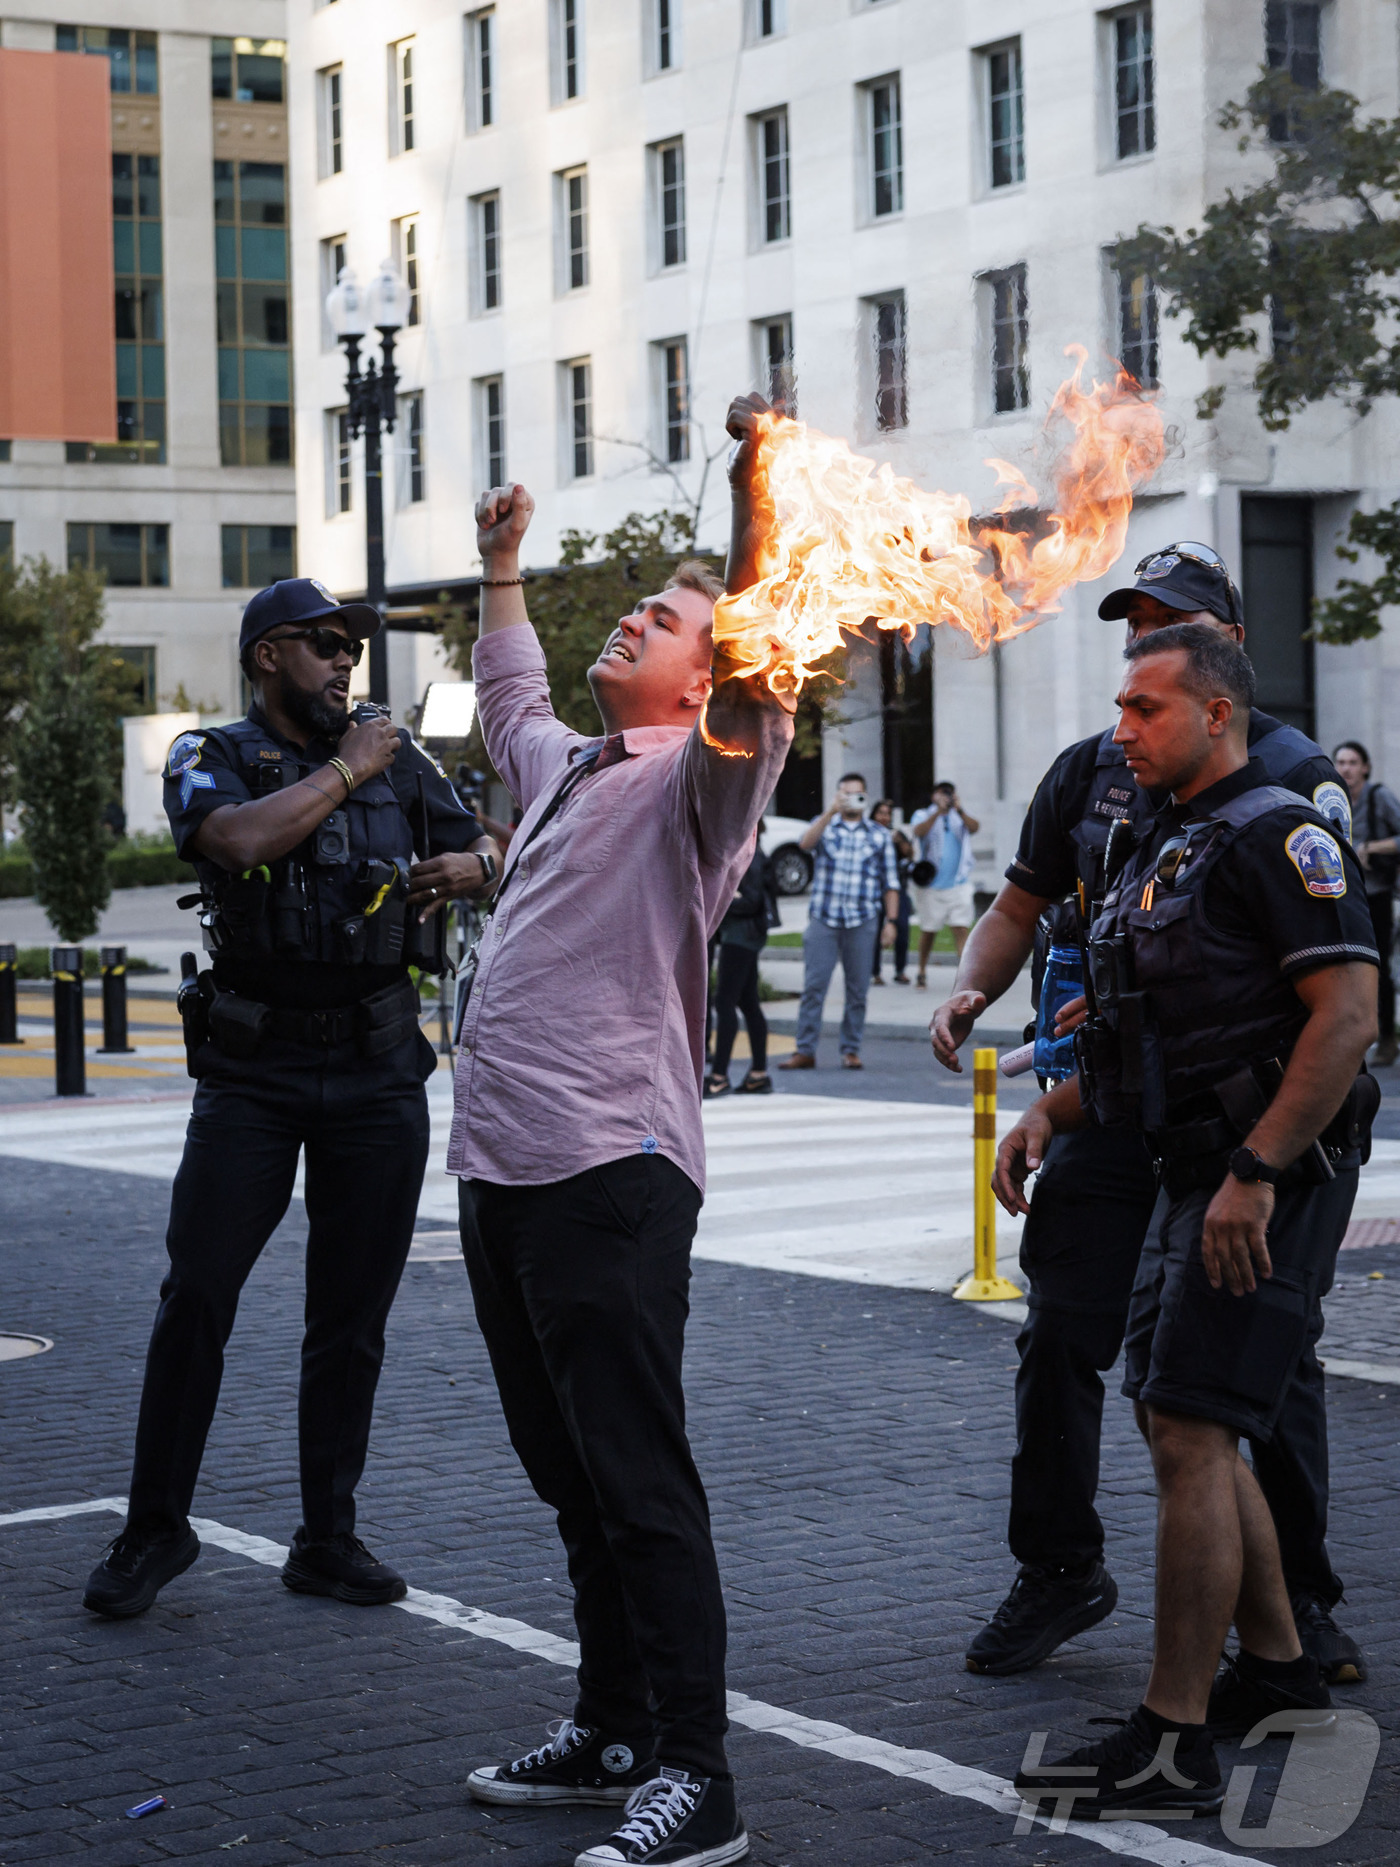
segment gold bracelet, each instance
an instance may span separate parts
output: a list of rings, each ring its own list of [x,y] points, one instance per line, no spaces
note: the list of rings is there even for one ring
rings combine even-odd
[[[353,792],[356,787],[356,779],[346,762],[336,756],[332,756],[326,763],[342,777],[347,789],[347,795]]]

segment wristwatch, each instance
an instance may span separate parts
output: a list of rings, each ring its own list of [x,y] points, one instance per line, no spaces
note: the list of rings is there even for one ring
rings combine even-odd
[[[1252,1148],[1242,1145],[1231,1154],[1228,1163],[1229,1172],[1238,1180],[1247,1184],[1262,1183],[1271,1186],[1276,1185],[1282,1171],[1267,1164]]]

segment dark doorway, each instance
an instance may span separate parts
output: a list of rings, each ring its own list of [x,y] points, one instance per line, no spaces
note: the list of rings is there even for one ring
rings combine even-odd
[[[809,696],[798,702],[798,731],[775,790],[772,806],[773,814],[807,820],[820,814],[825,806],[822,783],[822,718],[819,704]]]
[[[1313,643],[1304,637],[1312,622],[1313,586],[1313,507],[1308,499],[1245,495],[1241,497],[1242,568],[1247,650],[1257,675],[1257,707],[1313,735],[1315,722]]]
[[[928,802],[933,783],[933,651],[931,627],[921,624],[907,643],[898,631],[880,631],[880,653],[884,764],[884,792],[907,817]]]

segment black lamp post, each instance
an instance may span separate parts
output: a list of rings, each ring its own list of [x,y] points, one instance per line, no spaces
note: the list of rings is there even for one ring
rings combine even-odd
[[[361,292],[353,269],[344,268],[324,304],[332,330],[345,348],[347,359],[346,395],[349,437],[365,436],[366,556],[366,601],[384,615],[386,610],[381,430],[394,431],[398,378],[394,360],[395,335],[406,321],[410,298],[408,288],[387,258],[366,290]],[[383,704],[388,702],[387,641],[382,626],[369,643],[370,699]],[[363,369],[360,364],[360,346],[371,326],[380,332],[381,362],[369,356]]]

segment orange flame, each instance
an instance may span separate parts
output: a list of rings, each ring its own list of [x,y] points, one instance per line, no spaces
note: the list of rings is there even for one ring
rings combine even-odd
[[[1020,634],[1057,610],[1068,587],[1103,575],[1122,552],[1135,489],[1152,477],[1164,457],[1163,421],[1129,375],[1083,388],[1084,349],[1071,345],[1076,368],[1052,400],[1045,427],[1056,438],[1069,426],[1051,470],[1054,503],[1033,543],[1017,531],[972,525],[972,508],[964,495],[929,491],[852,452],[847,444],[776,413],[761,418],[757,477],[759,518],[765,529],[756,584],[715,604],[714,632],[739,674],[766,674],[771,688],[792,692],[819,671],[815,665],[867,621],[911,635],[919,624],[951,623],[982,649]],[[997,513],[1038,504],[1036,491],[1014,465],[991,459],[1003,491]]]

